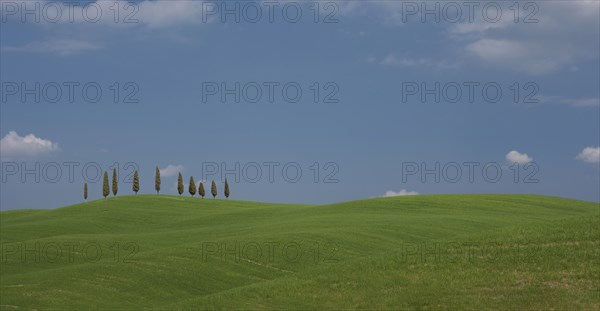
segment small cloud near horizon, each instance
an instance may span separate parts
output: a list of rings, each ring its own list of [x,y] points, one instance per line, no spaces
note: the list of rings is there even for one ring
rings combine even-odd
[[[161,177],[168,177],[175,176],[179,173],[183,172],[185,170],[184,169],[183,165],[173,165],[169,164],[167,167],[159,169]]]
[[[401,190],[397,192],[393,191],[386,191],[384,195],[381,197],[391,197],[402,196],[419,195],[419,193],[415,191],[410,191],[405,189],[401,189]]]
[[[511,150],[505,157],[508,162],[512,163],[523,164],[529,163],[533,161],[533,158],[529,156],[529,155],[525,153],[521,153],[515,150]]]
[[[576,158],[585,162],[590,163],[600,163],[600,146],[598,147],[587,147],[583,149],[581,153],[578,154]]]

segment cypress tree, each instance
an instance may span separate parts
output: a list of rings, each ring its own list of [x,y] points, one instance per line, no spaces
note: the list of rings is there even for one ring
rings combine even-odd
[[[88,187],[87,183],[88,182],[84,183],[84,200],[87,201],[88,195]]]
[[[160,171],[157,165],[155,175],[155,189],[157,193],[157,195],[159,194],[161,183]]]
[[[217,187],[215,182],[213,179],[211,186],[211,193],[213,197],[213,200],[217,195]]]
[[[224,193],[225,197],[228,198],[230,194],[229,186],[228,183],[227,179],[225,180]]]
[[[103,196],[106,198],[110,193],[109,181],[108,174],[105,170],[103,178]]]
[[[133,191],[134,191],[136,195],[139,190],[139,177],[137,169],[134,173],[133,182]]]
[[[112,182],[112,191],[114,196],[116,196],[118,191],[118,182],[116,168],[113,169]]]
[[[202,182],[200,182],[199,185],[198,189],[198,193],[203,199],[205,195],[205,193],[206,195],[204,186]]]
[[[183,181],[181,173],[179,173],[178,178],[178,187],[177,187],[179,195],[181,195],[183,193],[184,189]]]
[[[191,177],[190,175],[189,188],[189,192],[192,197],[196,194],[196,187],[195,182],[192,175]]]

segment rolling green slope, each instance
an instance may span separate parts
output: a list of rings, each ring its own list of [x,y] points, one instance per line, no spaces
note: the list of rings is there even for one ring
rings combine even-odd
[[[325,205],[290,205],[166,196],[139,195],[105,199],[52,210],[9,211],[0,213],[0,238],[2,245],[0,273],[0,310],[89,309],[480,309],[600,309],[600,209],[597,203],[533,195],[439,195],[384,198]]]

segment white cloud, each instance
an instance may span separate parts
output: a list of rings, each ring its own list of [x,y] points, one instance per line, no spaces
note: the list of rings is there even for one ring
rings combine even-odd
[[[419,193],[415,191],[410,191],[405,189],[401,189],[401,190],[397,192],[393,191],[386,191],[384,195],[381,197],[392,197],[401,196],[418,195]]]
[[[464,64],[476,61],[481,65],[503,71],[509,71],[534,76],[550,74],[566,70],[575,70],[579,64],[598,59],[598,47],[600,34],[598,22],[600,18],[600,1],[550,1],[536,2],[532,5],[519,4],[519,22],[514,21],[514,12],[508,7],[514,4],[508,2],[500,4],[504,13],[497,22],[485,21],[481,3],[474,10],[474,20],[468,20],[468,9],[463,7],[462,22],[454,22],[445,16],[442,10],[437,12],[441,17],[440,24],[445,28],[449,46],[440,48],[452,53],[445,53],[444,60],[426,59],[400,59],[388,63],[404,67],[416,64],[447,62],[453,64]],[[406,19],[402,1],[370,1],[366,4],[378,9],[374,13],[384,22],[394,20],[391,24],[400,25],[418,25],[424,12],[422,8],[415,14]],[[430,3],[423,1],[415,1],[431,8]],[[434,23],[432,13],[428,17],[428,23]],[[450,60],[447,55],[456,55]],[[528,19],[526,24],[524,18]]]
[[[3,156],[8,157],[35,156],[49,154],[59,150],[58,144],[49,140],[44,139],[37,137],[33,134],[30,134],[23,137],[14,131],[11,131],[0,140],[0,154]]]
[[[585,162],[592,163],[600,163],[600,147],[586,147],[577,157],[577,159],[579,159]]]
[[[481,39],[466,46],[466,50],[485,62],[508,68],[510,68],[515,71],[532,75],[541,75],[551,73],[562,67],[568,60],[559,53],[555,54],[541,51],[546,48],[530,42],[522,42],[514,40],[490,39]]]
[[[562,104],[569,105],[575,107],[596,107],[600,106],[600,98],[596,97],[586,98],[568,98],[561,96],[539,96],[540,103],[549,104]]]
[[[390,65],[400,67],[408,67],[417,66],[430,65],[431,61],[427,59],[421,58],[417,59],[404,57],[399,58],[392,54],[390,54],[379,63],[385,65]]]
[[[205,13],[205,21],[203,21],[203,9],[204,1],[143,1],[139,3],[139,16],[137,19],[144,24],[151,28],[162,28],[180,25],[191,24],[199,24],[205,22],[209,22],[208,18],[212,19],[215,16],[219,16],[220,9],[216,8],[217,14],[211,14]]]
[[[533,158],[528,156],[526,153],[521,153],[517,151],[513,150],[514,151],[510,151],[505,157],[508,162],[512,163],[525,164],[533,161]]]
[[[482,35],[486,32],[495,29],[500,29],[508,27],[513,21],[509,18],[504,18],[495,23],[487,22],[483,20],[478,20],[468,23],[470,22],[459,23],[453,24],[451,28],[449,29],[450,35],[458,36],[459,35]]]
[[[67,39],[62,39],[60,40],[36,41],[20,46],[11,46],[1,47],[2,51],[13,52],[21,52],[44,53],[51,53],[63,56],[67,56],[83,52],[96,50],[101,48],[100,46],[86,41]]]
[[[539,10],[533,17],[539,21],[532,23],[514,22],[511,15],[503,16],[502,23],[493,24],[480,22],[468,25],[458,24],[450,31],[452,37],[458,41],[462,40],[467,42],[465,50],[486,65],[491,65],[504,70],[508,70],[529,75],[544,75],[553,73],[563,70],[572,70],[578,63],[598,59],[598,48],[600,32],[598,26],[600,1],[548,1],[550,2],[535,2]]]
[[[161,177],[165,177],[176,176],[176,175],[184,170],[184,167],[181,165],[170,165],[170,163],[167,167],[159,169],[161,176]]]
[[[415,67],[426,67],[435,69],[439,70],[457,68],[459,65],[455,63],[451,63],[444,60],[440,61],[436,61],[429,59],[425,58],[421,58],[399,57],[391,53],[378,63],[381,65],[386,65],[400,68]],[[367,57],[367,62],[372,63],[377,60],[372,56]]]

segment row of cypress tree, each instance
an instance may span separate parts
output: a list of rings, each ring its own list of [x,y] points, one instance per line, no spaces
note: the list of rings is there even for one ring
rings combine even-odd
[[[190,176],[188,191],[192,197],[197,193],[203,198],[206,194],[203,182],[200,182],[197,188],[193,176]],[[103,178],[103,195],[105,198],[110,195],[111,189],[109,186],[109,181],[108,174],[105,170]],[[115,197],[118,192],[118,179],[116,169],[113,169],[112,180],[112,192]],[[161,188],[161,179],[159,167],[156,167],[155,178],[155,189],[158,195]],[[139,176],[137,170],[134,172],[132,189],[136,195],[140,188],[139,183]],[[180,172],[178,178],[178,186],[177,188],[179,195],[183,195],[184,189],[183,178]],[[217,186],[214,179],[211,184],[211,193],[214,199],[218,194]],[[228,182],[226,178],[224,186],[224,194],[227,199],[229,197],[230,193]],[[87,200],[88,196],[88,186],[86,182],[84,185],[84,199]]]

